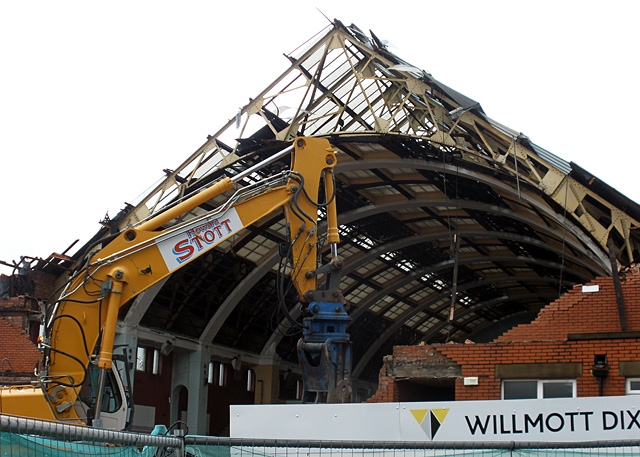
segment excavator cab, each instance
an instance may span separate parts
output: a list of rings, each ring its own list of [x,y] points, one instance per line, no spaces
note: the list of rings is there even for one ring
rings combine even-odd
[[[107,372],[104,385],[101,394],[100,418],[101,424],[100,428],[115,430],[125,430],[130,428],[133,412],[133,405],[130,393],[126,360],[116,355],[114,358],[111,370]],[[85,378],[74,406],[78,417],[88,425],[92,426],[99,424],[94,424],[95,408],[99,387],[100,370],[96,364],[90,364],[87,369]]]

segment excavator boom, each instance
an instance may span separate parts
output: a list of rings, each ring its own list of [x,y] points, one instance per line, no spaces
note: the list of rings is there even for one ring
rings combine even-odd
[[[287,255],[290,262],[290,276],[302,303],[309,303],[319,298],[324,302],[339,302],[343,299],[337,289],[340,263],[337,257],[338,234],[333,173],[336,162],[336,152],[325,138],[297,138],[293,145],[264,162],[236,176],[225,178],[152,218],[102,241],[103,247],[90,252],[69,280],[57,300],[49,305],[45,324],[44,355],[43,368],[35,384],[0,391],[0,412],[60,421],[77,422],[87,420],[78,416],[78,397],[89,367],[93,365],[101,370],[97,392],[103,391],[112,368],[114,338],[120,308],[139,294],[262,218],[278,210],[283,210],[287,221],[289,235]],[[289,170],[237,189],[226,202],[209,212],[181,223],[174,222],[191,215],[197,207],[233,189],[256,169],[283,157],[291,153],[291,166]],[[317,252],[319,192],[322,183],[325,188],[324,198],[328,216],[328,235],[332,256],[330,267],[317,266]],[[102,395],[97,395],[92,408],[98,425],[103,408]],[[317,291],[318,275],[326,275],[327,279],[323,290]],[[349,369],[341,369],[341,378],[348,378]]]

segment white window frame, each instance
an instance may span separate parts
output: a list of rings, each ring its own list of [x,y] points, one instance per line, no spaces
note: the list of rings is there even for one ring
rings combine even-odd
[[[640,378],[638,377],[634,377],[636,378],[626,378],[625,385],[625,391],[626,395],[640,395],[640,389],[632,389],[631,386],[631,382],[640,382]]]
[[[543,389],[545,384],[560,383],[571,383],[572,387],[572,397],[564,397],[567,398],[576,398],[576,379],[503,379],[501,385],[501,399],[505,400],[504,395],[504,388],[505,382],[514,382],[535,381],[537,384],[537,393],[536,399],[546,399],[543,396]]]

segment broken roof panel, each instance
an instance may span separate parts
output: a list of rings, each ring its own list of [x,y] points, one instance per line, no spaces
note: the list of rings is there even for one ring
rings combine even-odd
[[[336,21],[289,57],[290,66],[202,145],[135,206],[129,207],[108,223],[113,232],[134,224],[228,175],[235,176],[287,146],[297,135],[326,136],[338,150],[336,181],[344,269],[343,292],[350,307],[355,377],[375,381],[383,356],[390,353],[392,345],[413,344],[425,339],[430,342],[461,341],[479,335],[489,338],[496,323],[517,315],[532,314],[575,284],[612,272],[606,245],[613,238],[617,261],[626,266],[639,259],[638,205],[589,179],[584,171],[532,143],[528,138],[488,117],[479,104],[390,52],[376,36]],[[279,258],[275,247],[286,238],[282,217],[258,222],[241,236],[172,276],[155,294],[146,310],[121,315],[129,324],[176,333],[193,342],[261,354],[276,352],[283,360],[295,362],[297,336],[281,332],[286,323],[274,311],[276,301],[275,272]],[[269,169],[257,171],[244,181],[257,181],[286,165],[275,161]],[[203,204],[194,214],[210,210],[223,202],[221,198]],[[107,235],[107,227],[93,241]]]

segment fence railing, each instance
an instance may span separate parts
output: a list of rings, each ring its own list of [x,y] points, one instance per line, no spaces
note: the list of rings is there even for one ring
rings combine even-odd
[[[81,426],[43,421],[27,418],[0,414],[0,456],[20,457],[24,456],[43,457],[60,457],[84,455],[101,456],[154,456],[160,451],[166,454],[171,453],[180,456],[184,455],[184,440],[178,437],[114,431]]]
[[[577,443],[539,442],[408,442],[310,441],[288,440],[261,440],[191,435],[181,436],[165,436],[166,428],[158,428],[155,434],[120,432],[43,421],[0,414],[0,457],[65,457],[69,456],[152,457],[177,457],[190,456],[201,457],[432,457],[503,456],[526,457],[546,456],[553,457],[594,457],[598,456],[621,457],[640,456],[640,440],[628,441],[597,441]]]

